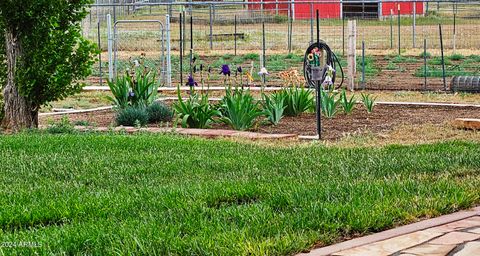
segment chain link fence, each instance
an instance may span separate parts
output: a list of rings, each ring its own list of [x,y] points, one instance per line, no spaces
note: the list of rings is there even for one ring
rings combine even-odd
[[[171,62],[173,86],[183,82],[190,71],[190,50],[191,44],[198,64],[212,68],[211,83],[222,85],[224,80],[218,73],[221,65],[242,66],[243,70],[253,71],[254,84],[260,84],[261,79],[257,74],[264,60],[269,74],[266,80],[266,86],[283,86],[286,78],[292,75],[302,77],[304,51],[316,37],[315,12],[320,10],[320,37],[339,55],[345,70],[348,32],[346,27],[349,19],[357,22],[357,73],[356,84],[358,88],[389,90],[449,90],[451,78],[457,75],[480,75],[480,2],[420,1],[312,1],[216,2],[197,2],[133,1],[98,0],[90,9],[90,14],[83,22],[83,35],[98,43],[102,52],[95,72],[89,81],[93,84],[99,84],[101,75],[103,83],[107,78],[107,38],[106,15],[110,14],[114,21],[129,20],[165,20],[165,15],[169,13],[171,22]],[[158,59],[158,44],[143,40],[141,35],[149,32],[149,28],[135,25],[128,30],[135,31],[134,36],[122,41],[122,47],[129,50],[129,56],[144,56],[148,59]],[[440,36],[441,25],[443,39],[445,73],[442,68]],[[183,66],[180,68],[180,45],[183,41]],[[185,15],[181,23],[184,33],[180,33],[180,13]],[[179,70],[184,74],[181,81]],[[444,72],[446,85],[442,82]],[[265,31],[261,30],[264,22]]]

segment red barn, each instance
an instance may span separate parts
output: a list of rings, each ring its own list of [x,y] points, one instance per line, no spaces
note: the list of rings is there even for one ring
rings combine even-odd
[[[416,2],[415,7],[413,2],[391,2],[393,1],[384,2],[380,1],[375,3],[369,2],[362,3],[357,1],[351,2],[347,0],[339,1],[341,0],[320,0],[314,1],[314,3],[292,0],[292,4],[288,4],[289,0],[265,0],[263,3],[263,8],[265,12],[281,15],[290,15],[295,19],[309,19],[316,11],[318,8],[321,18],[331,18],[352,17],[375,18],[379,18],[385,16],[389,16],[392,11],[395,15],[400,7],[400,15],[413,15],[415,11],[418,14],[423,14],[424,10],[424,6],[423,2]],[[262,10],[262,4],[249,4],[248,8],[252,10]],[[259,3],[259,0],[247,0],[251,2]]]

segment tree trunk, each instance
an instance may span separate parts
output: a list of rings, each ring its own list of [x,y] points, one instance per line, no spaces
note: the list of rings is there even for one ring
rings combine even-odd
[[[17,87],[15,78],[16,76],[16,71],[17,61],[22,55],[21,45],[15,32],[7,29],[5,35],[7,66],[7,83],[3,91],[4,97],[4,105],[5,115],[1,125],[8,130],[18,131],[27,128],[38,128],[38,106],[35,106],[23,96],[19,94]]]

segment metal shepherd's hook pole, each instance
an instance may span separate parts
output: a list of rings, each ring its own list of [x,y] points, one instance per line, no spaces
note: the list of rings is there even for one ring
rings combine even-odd
[[[321,124],[321,92],[322,88],[321,87],[321,82],[323,81],[317,80],[316,83],[316,111],[317,131],[319,141],[322,137]],[[319,11],[317,8],[316,13],[316,20],[317,44],[318,48],[320,46],[320,42],[319,15]]]

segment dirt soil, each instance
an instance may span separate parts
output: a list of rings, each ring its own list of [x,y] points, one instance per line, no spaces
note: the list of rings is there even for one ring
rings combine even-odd
[[[443,126],[457,118],[480,118],[480,109],[471,107],[406,106],[390,105],[380,105],[376,106],[373,113],[369,114],[366,111],[361,105],[358,105],[351,115],[339,114],[332,119],[322,118],[323,138],[330,140],[336,140],[351,135],[355,135],[368,133],[380,136],[394,130],[397,127],[404,125],[426,125]],[[297,117],[284,117],[277,126],[267,125],[262,125],[253,131],[264,133],[290,133],[302,135],[316,135],[316,121],[314,113],[305,113]],[[97,126],[110,126],[115,125],[113,110],[108,110],[78,114],[72,114],[68,115],[70,121],[74,124],[79,121],[86,121]],[[60,116],[53,117],[40,117],[40,123],[44,125],[48,124],[49,120],[60,120]],[[223,124],[214,124],[212,128],[219,129],[231,129]],[[152,125],[152,127],[170,125],[172,124],[163,124],[161,125]]]

